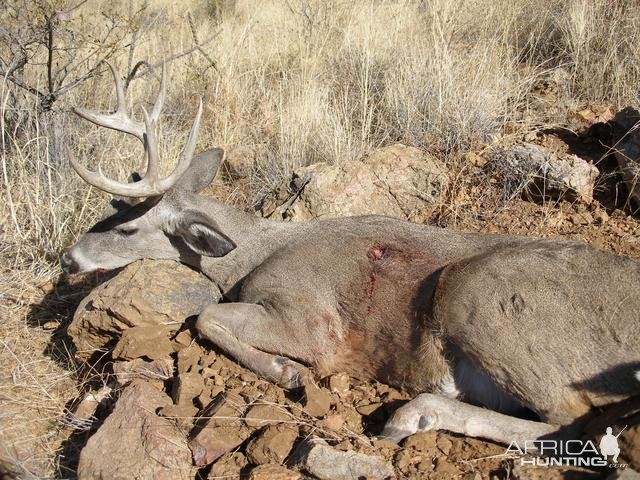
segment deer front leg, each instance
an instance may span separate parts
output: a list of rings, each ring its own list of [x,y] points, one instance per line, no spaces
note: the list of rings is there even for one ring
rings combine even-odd
[[[419,431],[436,430],[446,430],[467,436],[484,438],[499,443],[508,445],[515,440],[520,445],[524,445],[525,440],[533,441],[557,432],[558,427],[544,423],[531,421],[509,416],[490,410],[465,403],[438,395],[425,393],[420,395],[397,410],[388,421],[381,435],[396,442]]]
[[[295,388],[302,386],[300,375],[306,370],[304,366],[286,357],[269,352],[279,352],[286,353],[286,349],[278,341],[278,321],[268,314],[261,305],[239,303],[211,304],[199,316],[195,327],[199,333],[247,368],[266,379],[271,381],[286,389]]]

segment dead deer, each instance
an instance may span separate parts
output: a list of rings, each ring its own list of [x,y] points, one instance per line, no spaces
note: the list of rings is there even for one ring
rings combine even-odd
[[[68,274],[117,268],[142,258],[177,260],[198,269],[217,284],[231,302],[210,305],[199,317],[196,325],[201,335],[255,372],[288,388],[297,386],[303,365],[312,366],[320,376],[343,371],[364,379],[376,379],[419,395],[392,416],[383,434],[396,441],[419,430],[443,429],[502,442],[533,440],[586,417],[591,410],[640,394],[640,385],[635,376],[640,367],[640,262],[606,253],[579,242],[458,232],[379,216],[336,218],[294,224],[263,219],[196,193],[211,183],[224,153],[219,148],[193,156],[202,109],[201,102],[183,154],[173,174],[159,180],[156,128],[165,93],[165,73],[151,116],[144,112],[144,123],[135,122],[126,112],[124,91],[117,73],[111,66],[117,93],[117,112],[107,115],[77,109],[75,113],[96,124],[130,134],[144,142],[148,167],[141,181],[119,184],[72,161],[72,166],[88,184],[117,196],[146,199],[137,203],[114,200],[115,211],[99,222],[62,256],[62,267]],[[516,417],[526,410],[538,415],[540,422]]]

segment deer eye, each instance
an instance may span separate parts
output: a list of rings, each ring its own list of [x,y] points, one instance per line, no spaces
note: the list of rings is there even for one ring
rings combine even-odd
[[[134,234],[138,231],[138,228],[132,227],[121,227],[115,230],[122,235],[126,236],[130,236]]]

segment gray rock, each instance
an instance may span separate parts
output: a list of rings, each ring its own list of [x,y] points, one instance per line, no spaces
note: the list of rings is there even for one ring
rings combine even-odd
[[[301,168],[295,172],[294,177],[281,187],[274,198],[266,199],[262,209],[265,216],[280,217],[296,221],[303,221],[315,218],[378,214],[417,221],[423,221],[429,218],[440,201],[448,183],[446,167],[441,161],[416,148],[398,144],[375,151],[360,160],[339,165],[320,163]]]
[[[373,456],[351,451],[342,452],[333,448],[320,438],[314,437],[303,442],[295,451],[293,455],[293,462],[308,472],[321,480],[357,480],[363,478],[370,480],[383,480],[394,476],[394,470],[390,463],[379,456]]]
[[[155,412],[158,408],[172,404],[170,397],[143,380],[134,380],[123,392],[116,404],[114,409],[98,430],[89,440],[81,452],[78,470],[78,480],[98,479],[111,480],[128,480],[134,478],[151,478],[160,480],[179,479],[193,479],[197,470],[192,466],[191,455],[185,435],[177,429],[174,423],[167,419],[158,416]]]
[[[501,150],[495,154],[492,163],[493,168],[498,172],[503,179],[505,188],[509,195],[523,191],[533,195],[556,199],[563,198],[570,201],[577,200],[590,204],[593,199],[593,192],[596,179],[599,173],[597,168],[578,156],[569,154],[558,155],[536,145],[526,143],[520,145],[516,145],[507,150]]]
[[[618,142],[612,146],[616,159],[629,193],[629,197],[634,203],[636,207],[640,207],[640,112],[630,107],[628,107],[616,114],[615,121],[622,130],[622,136]]]

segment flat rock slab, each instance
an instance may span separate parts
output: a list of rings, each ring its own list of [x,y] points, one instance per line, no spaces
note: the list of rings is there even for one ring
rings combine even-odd
[[[246,406],[245,402],[237,395],[223,393],[219,395],[205,408],[201,419],[192,433],[192,437],[189,444],[194,463],[200,467],[210,464],[242,444],[252,434],[252,429],[248,428],[242,420]]]
[[[297,448],[293,455],[293,462],[303,469],[321,480],[358,480],[364,478],[368,480],[385,480],[394,476],[393,466],[382,457],[369,455],[352,451],[339,451],[330,446],[322,439],[316,437],[305,441]]]
[[[191,454],[185,437],[170,420],[160,417],[155,413],[158,408],[172,404],[171,398],[143,380],[134,380],[125,389],[117,402],[113,411],[98,430],[89,440],[81,452],[78,470],[78,479],[83,480],[97,479],[106,480],[153,479],[158,480],[170,480],[193,479],[196,473],[191,460]]]
[[[114,346],[125,330],[135,327],[163,328],[167,335],[178,330],[187,318],[199,314],[206,306],[219,301],[220,295],[218,288],[205,276],[185,266],[173,261],[142,260],[129,265],[113,278],[94,289],[78,306],[68,332],[76,348],[76,359],[86,361]],[[149,343],[137,341],[147,337],[134,335],[119,346],[117,355],[127,360],[137,356],[160,358],[170,350],[168,341],[161,341],[156,352]]]
[[[298,428],[282,424],[277,425],[269,425],[264,429],[253,439],[249,443],[246,448],[246,453],[247,457],[253,464],[258,465],[273,463],[274,464],[282,464],[288,456],[298,436]]]

